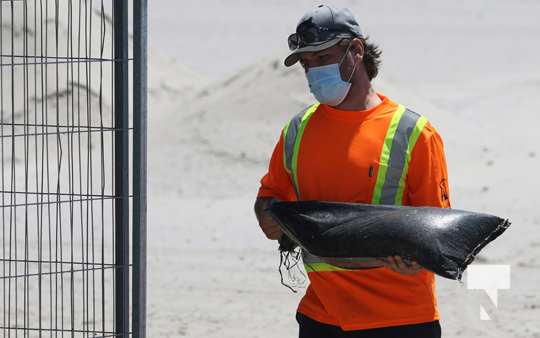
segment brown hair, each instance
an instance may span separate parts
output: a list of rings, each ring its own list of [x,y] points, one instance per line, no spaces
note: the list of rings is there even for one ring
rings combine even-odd
[[[369,37],[367,36],[364,38],[359,38],[362,43],[364,47],[363,63],[367,74],[370,81],[378,75],[379,67],[381,63],[380,59],[382,52],[378,46],[372,43],[368,42]],[[340,42],[340,46],[344,49],[346,49],[350,40],[347,39]]]
[[[369,37],[366,36],[365,38],[361,40],[364,46],[364,52],[363,63],[365,67],[369,80],[371,80],[378,75],[379,67],[381,63],[381,59],[380,59],[382,52],[379,47],[375,44],[368,42]]]

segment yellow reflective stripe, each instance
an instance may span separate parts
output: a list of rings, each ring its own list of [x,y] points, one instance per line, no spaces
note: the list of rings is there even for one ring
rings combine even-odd
[[[298,181],[298,174],[297,170],[299,149],[303,134],[309,120],[313,114],[319,106],[319,102],[311,106],[306,112],[302,118],[296,137],[293,150],[292,165],[292,171],[293,183],[295,187],[297,194],[297,199],[300,200],[300,193]]]
[[[319,257],[311,254],[307,250],[302,249],[302,259],[304,263],[304,266],[307,272],[322,271],[344,271],[349,269],[339,267],[325,262]]]
[[[399,105],[393,116],[386,134],[380,159],[380,163],[377,175],[377,178],[373,194],[372,200],[372,204],[380,204],[381,195],[386,176],[393,140],[400,120],[406,108],[402,105]]]
[[[305,263],[304,265],[306,272],[313,272],[334,271],[348,271],[348,269],[341,268],[330,264],[324,263]]]
[[[427,122],[427,120],[425,117],[421,116],[418,120],[412,133],[409,138],[407,148],[407,152],[406,156],[405,163],[402,175],[400,179],[398,189],[395,198],[395,205],[402,205],[403,193],[405,185],[405,179],[407,175],[408,171],[409,162],[411,157],[412,151],[423,129]]]
[[[290,123],[290,121],[284,126],[282,134],[283,148],[283,154],[282,156],[283,160],[283,164],[285,169],[289,174],[290,175],[291,173],[289,167],[288,169],[287,160],[287,152],[288,152],[286,144],[286,139]]]

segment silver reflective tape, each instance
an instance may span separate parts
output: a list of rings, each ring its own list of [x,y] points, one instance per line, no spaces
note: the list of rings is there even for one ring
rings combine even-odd
[[[288,171],[292,173],[292,162],[294,150],[294,147],[297,135],[302,118],[309,107],[308,107],[291,119],[284,141],[284,148],[285,154],[284,152],[286,166]]]
[[[319,257],[311,254],[306,250],[302,249],[302,258],[304,263],[306,264],[325,263]]]
[[[413,131],[420,115],[406,108],[400,120],[393,139],[392,144],[389,161],[384,184],[382,188],[381,195],[380,204],[387,204],[394,205],[400,180],[406,163],[409,138]]]

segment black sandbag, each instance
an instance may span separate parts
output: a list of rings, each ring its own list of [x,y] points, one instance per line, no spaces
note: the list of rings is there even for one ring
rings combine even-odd
[[[510,225],[509,221],[492,215],[459,210],[428,207],[417,207],[309,201],[297,202],[273,202],[269,208],[269,212],[278,223],[285,235],[302,248],[315,256],[333,258],[344,258],[353,262],[355,257],[362,258],[379,258],[396,255],[418,262],[421,266],[443,277],[460,280],[463,272],[483,247],[503,233]]]

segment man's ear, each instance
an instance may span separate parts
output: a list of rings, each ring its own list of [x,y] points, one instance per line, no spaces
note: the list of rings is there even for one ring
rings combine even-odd
[[[359,54],[360,55],[360,59],[362,60],[364,55],[364,45],[361,39],[357,38],[354,38],[351,43],[351,49],[353,50],[355,54]]]

